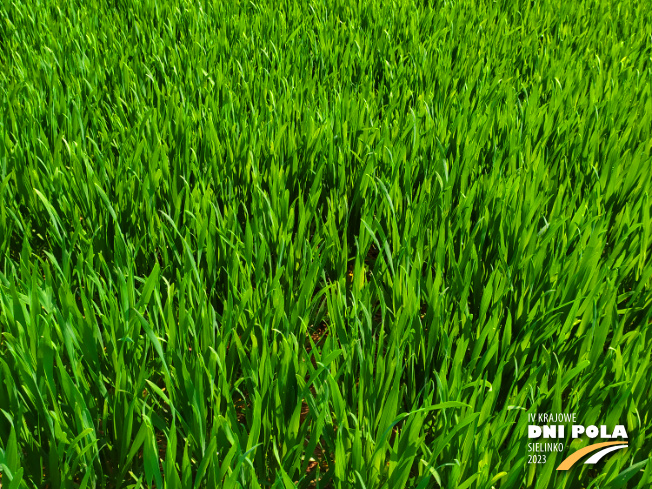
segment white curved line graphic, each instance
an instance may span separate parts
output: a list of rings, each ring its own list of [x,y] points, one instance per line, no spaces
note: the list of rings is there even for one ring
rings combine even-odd
[[[606,455],[611,452],[627,447],[629,445],[617,445],[615,446],[608,447],[597,452],[584,462],[586,464],[593,464],[597,463]]]

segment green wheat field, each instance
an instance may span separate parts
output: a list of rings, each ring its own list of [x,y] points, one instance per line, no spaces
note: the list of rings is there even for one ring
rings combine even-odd
[[[83,488],[562,489],[649,488],[652,480],[652,4],[647,0],[419,0],[131,0],[1,0],[0,11],[0,488]],[[528,413],[575,413],[581,425],[625,426],[628,446],[594,465],[580,463],[567,472],[555,470],[565,457],[601,438],[560,439],[565,448],[534,464],[528,445]]]

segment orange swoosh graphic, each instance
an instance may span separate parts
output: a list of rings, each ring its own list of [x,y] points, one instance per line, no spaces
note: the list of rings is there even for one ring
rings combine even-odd
[[[600,449],[601,448],[616,445],[626,445],[628,442],[605,442],[587,446],[575,452],[564,460],[557,468],[556,470],[568,470],[580,459],[587,454]]]

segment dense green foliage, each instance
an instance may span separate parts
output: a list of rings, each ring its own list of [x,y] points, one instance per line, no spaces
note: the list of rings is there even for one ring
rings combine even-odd
[[[652,3],[642,0],[412,2],[114,1],[6,1],[0,4],[0,486],[9,488],[138,487],[415,488],[605,488],[650,486],[652,339]],[[568,472],[554,471],[564,456],[592,441],[582,437],[542,465],[528,464],[527,412],[575,412],[581,424],[625,424],[631,446],[596,466],[580,465]]]

